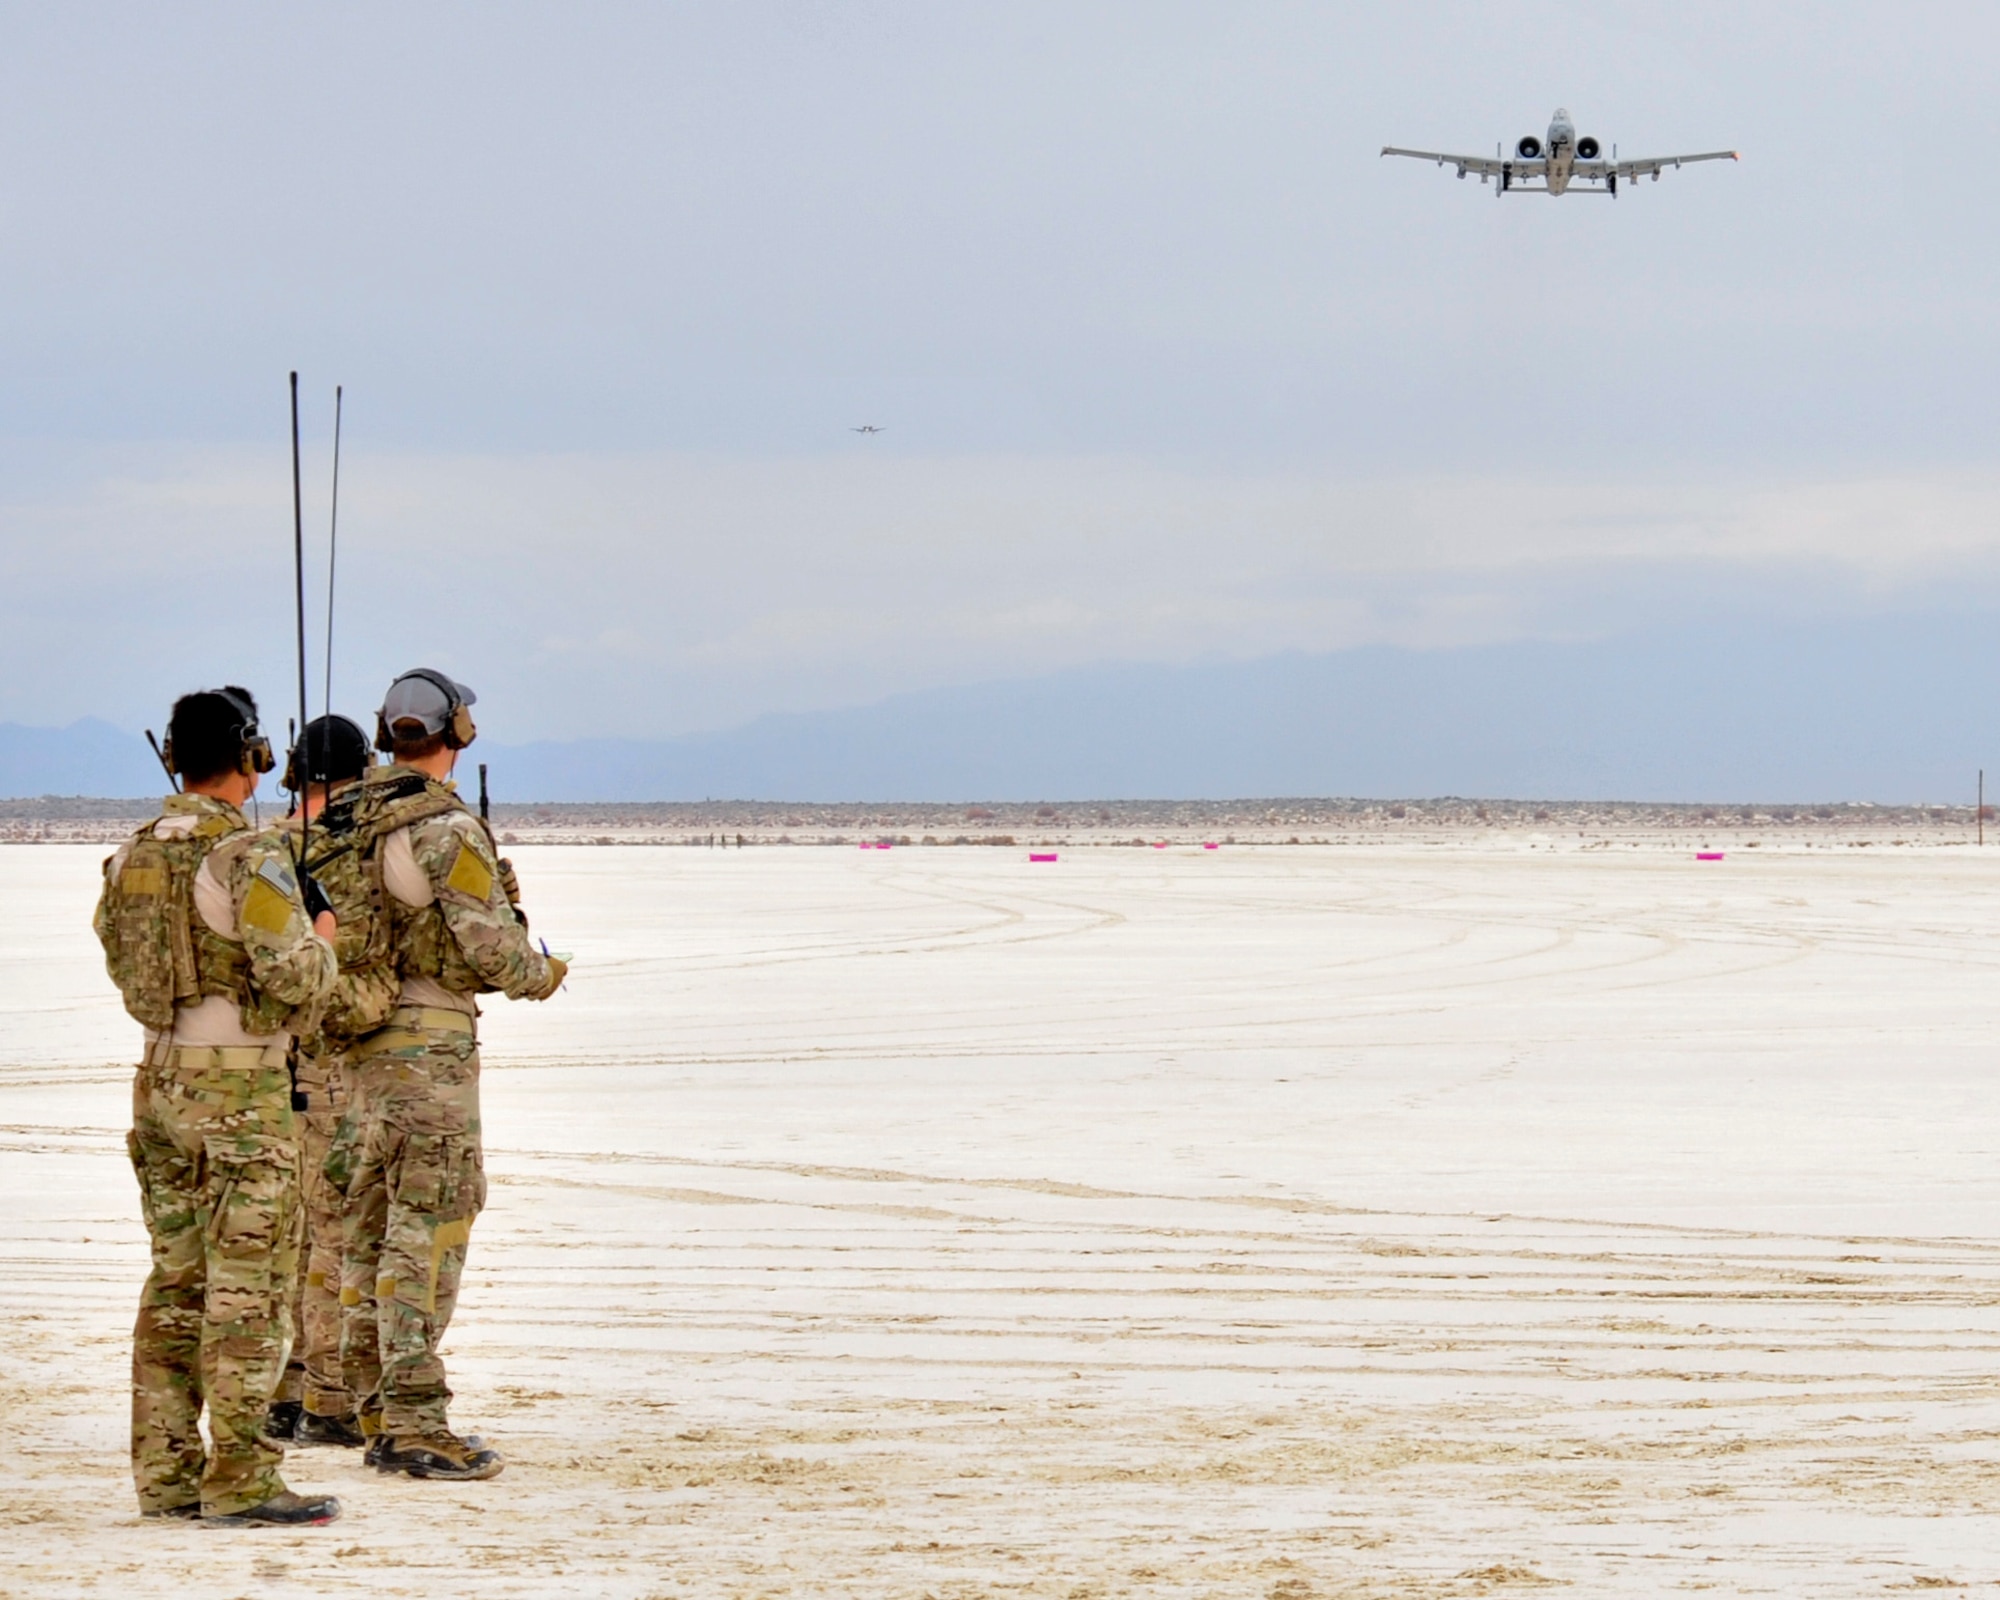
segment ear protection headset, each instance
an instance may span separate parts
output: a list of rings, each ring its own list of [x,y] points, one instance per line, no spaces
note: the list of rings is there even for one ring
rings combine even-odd
[[[240,719],[233,729],[238,745],[236,770],[244,776],[256,776],[272,771],[276,765],[271,743],[260,732],[255,708],[247,693],[231,685],[208,692],[227,703]],[[170,775],[178,776],[179,770],[175,762],[172,736],[170,731],[161,748],[162,762]]]
[[[360,767],[365,770],[372,762],[365,734],[352,720],[335,713],[308,726],[308,731],[290,749],[280,787],[297,794],[303,783],[324,783],[343,780],[342,776],[330,776],[335,764],[343,757],[339,744],[347,745],[347,754],[358,758]],[[314,737],[313,728],[319,729],[318,737]]]
[[[404,673],[396,681],[418,678],[431,683],[446,696],[449,709],[448,719],[442,733],[447,749],[463,750],[476,739],[476,728],[469,708],[465,703],[455,683],[444,675],[425,668],[416,668]],[[386,719],[379,712],[375,747],[382,752],[392,752],[394,747],[392,732]]]

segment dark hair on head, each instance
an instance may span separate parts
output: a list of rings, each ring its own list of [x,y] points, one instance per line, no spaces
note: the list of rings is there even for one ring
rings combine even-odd
[[[185,781],[201,783],[238,770],[248,730],[254,729],[257,720],[255,700],[248,690],[231,684],[218,691],[208,690],[184,695],[175,702],[167,728],[175,770]]]
[[[308,722],[303,738],[293,744],[287,759],[282,786],[294,790],[301,781],[323,789],[329,785],[358,780],[372,763],[373,757],[367,737],[354,721],[336,714],[327,714]]]
[[[433,734],[419,731],[416,735],[406,738],[401,730],[407,728],[421,729],[423,724],[406,718],[391,729],[393,759],[399,762],[429,759],[448,747],[444,732]]]

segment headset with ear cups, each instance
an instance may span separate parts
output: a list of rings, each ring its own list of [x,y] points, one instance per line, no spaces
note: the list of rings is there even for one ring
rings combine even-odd
[[[244,692],[232,686],[226,686],[214,692],[234,709],[242,719],[235,730],[239,743],[238,771],[248,777],[271,772],[275,766],[274,752],[269,739],[260,733],[255,705]]]
[[[418,678],[430,683],[446,696],[450,714],[442,734],[446,747],[453,750],[461,750],[469,746],[476,737],[476,728],[470,711],[456,683],[444,675],[427,668],[415,668],[401,674],[396,681]],[[382,752],[394,752],[394,739],[386,718],[379,711],[375,747]]]
[[[346,781],[349,774],[342,770],[351,763],[355,777],[372,765],[373,756],[366,736],[358,725],[345,716],[330,713],[308,724],[306,733],[290,748],[280,787],[297,794],[302,783],[321,784]]]
[[[240,719],[234,730],[238,743],[236,770],[243,775],[252,777],[271,772],[276,764],[270,740],[260,733],[255,705],[245,692],[230,685],[207,692],[226,702]],[[179,770],[175,762],[172,736],[170,731],[159,749],[161,760],[170,776],[179,776]]]

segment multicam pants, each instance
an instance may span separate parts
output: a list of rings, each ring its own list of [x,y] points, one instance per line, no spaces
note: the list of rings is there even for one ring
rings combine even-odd
[[[209,1515],[238,1513],[283,1491],[279,1449],[263,1437],[265,1410],[283,1371],[292,1334],[288,1298],[299,1250],[298,1152],[282,1050],[166,1050],[136,1071],[128,1148],[138,1179],[153,1261],[136,1320],[133,1360],[132,1466],[142,1511],[162,1511],[198,1502]],[[205,1404],[212,1444],[205,1453],[198,1422]]]
[[[355,1048],[348,1062],[359,1137],[348,1193],[341,1283],[343,1375],[347,1389],[360,1398],[365,1421],[378,1409],[384,1432],[407,1435],[443,1431],[450,1394],[438,1350],[454,1309],[472,1223],[486,1200],[478,1098],[479,1061],[471,1016],[447,1010],[404,1008]]]
[[[296,1063],[295,1087],[306,1096],[306,1110],[295,1114],[301,1148],[301,1183],[304,1236],[291,1303],[297,1338],[276,1399],[304,1402],[306,1409],[323,1416],[349,1416],[355,1409],[355,1399],[343,1386],[340,1357],[340,1263],[343,1246],[344,1192],[327,1178],[326,1163],[347,1109],[344,1056],[334,1049],[311,1055],[301,1048]]]

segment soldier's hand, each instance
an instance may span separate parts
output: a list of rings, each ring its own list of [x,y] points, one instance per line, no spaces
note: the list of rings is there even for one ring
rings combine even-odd
[[[331,911],[322,911],[313,919],[313,929],[318,936],[330,943],[334,941],[336,935],[337,923],[335,916]]]
[[[553,996],[562,986],[568,970],[568,963],[561,958],[551,955],[546,958],[550,972],[550,980],[546,989],[535,998],[545,1000]]]
[[[498,877],[506,899],[523,928],[528,928],[529,920],[521,901],[518,879],[511,861],[502,856],[498,861],[499,872]]]
[[[309,917],[313,919],[316,928],[321,914],[331,914],[333,905],[323,889],[311,875],[302,875],[301,882],[302,899]]]

